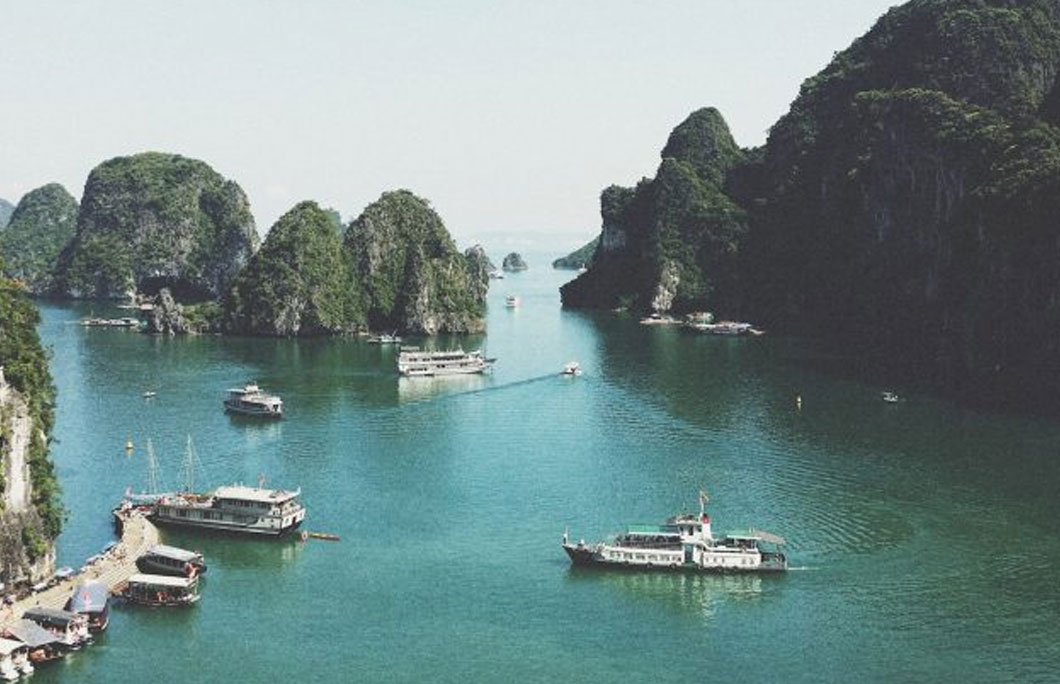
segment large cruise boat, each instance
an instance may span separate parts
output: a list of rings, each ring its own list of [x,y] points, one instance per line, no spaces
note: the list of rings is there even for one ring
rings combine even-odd
[[[399,353],[397,361],[398,373],[404,376],[435,376],[473,374],[484,373],[490,369],[495,360],[484,356],[481,350],[466,352],[461,349],[449,351],[423,351],[414,347],[403,347]]]
[[[226,411],[248,415],[281,418],[283,413],[282,402],[279,396],[265,394],[256,383],[249,383],[242,388],[228,389],[228,396],[223,402]]]
[[[700,514],[680,514],[671,518],[663,525],[631,525],[624,533],[609,541],[587,544],[583,540],[573,545],[565,532],[562,547],[575,565],[602,566],[632,569],[705,572],[774,572],[787,570],[787,558],[782,549],[785,539],[764,531],[754,530],[731,532],[719,537],[712,535],[711,520],[705,509],[707,496],[700,493]]]
[[[212,494],[179,493],[162,496],[150,509],[149,517],[155,524],[203,528],[230,532],[271,536],[279,536],[295,529],[304,521],[306,510],[299,500],[300,488],[293,491],[238,485],[218,487]]]

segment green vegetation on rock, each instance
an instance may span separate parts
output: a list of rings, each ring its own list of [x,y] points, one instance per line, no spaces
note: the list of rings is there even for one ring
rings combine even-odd
[[[592,263],[595,253],[600,241],[599,235],[582,247],[563,257],[557,259],[552,262],[553,269],[578,269],[587,268]]]
[[[48,357],[41,345],[36,328],[39,322],[39,312],[26,297],[21,287],[7,279],[0,279],[0,361],[6,381],[18,392],[27,405],[31,425],[28,452],[26,456],[30,474],[31,500],[33,510],[30,515],[18,515],[19,535],[23,541],[29,540],[26,546],[31,561],[36,560],[61,531],[64,514],[58,482],[53,465],[48,456],[48,440],[53,424],[53,409],[55,392],[48,369]]]
[[[483,329],[484,301],[474,281],[480,276],[469,273],[468,260],[458,252],[442,221],[426,201],[406,190],[386,192],[351,223],[344,240],[351,266],[350,289],[361,293],[360,308],[369,327],[374,330],[397,330],[413,333],[434,334],[440,332],[477,332]]]
[[[78,212],[78,202],[59,184],[53,183],[34,190],[22,197],[7,226],[0,234],[0,254],[4,261],[4,275],[18,280],[32,293],[38,294],[48,291],[51,287],[52,274],[61,251],[74,235]]]
[[[441,220],[426,201],[404,190],[386,193],[351,223],[341,240],[334,224],[334,215],[312,202],[303,202],[284,215],[271,229],[265,242],[222,301],[221,316],[224,330],[246,334],[285,336],[308,336],[373,330],[423,334],[481,331],[488,277],[487,258],[480,248],[470,248],[465,256],[459,253]]]
[[[720,115],[711,108],[697,111],[676,128],[663,151],[663,159],[655,178],[642,180],[634,189],[612,186],[601,194],[602,235],[590,270],[560,289],[564,305],[661,311],[688,311],[701,308],[724,309],[738,300],[738,253],[747,228],[747,214],[721,187],[733,165],[744,158]]]
[[[362,316],[354,287],[350,280],[347,261],[331,214],[313,202],[304,202],[285,213],[270,230],[263,245],[240,274],[223,303],[226,329],[240,333],[285,336],[308,336],[342,332],[356,327]]]
[[[932,379],[951,389],[974,388],[974,394],[1025,403],[1054,398],[1060,377],[1060,238],[1060,5],[1051,0],[914,0],[891,10],[817,75],[806,80],[790,109],[773,127],[764,148],[735,152],[714,110],[697,111],[671,135],[658,176],[631,189],[609,188],[601,197],[602,241],[591,270],[563,288],[563,303],[576,306],[699,307],[749,318],[774,330],[801,331],[838,340],[861,358],[884,359],[883,365],[921,380]]]
[[[151,152],[106,161],[92,170],[86,183],[75,238],[62,253],[55,277],[55,293],[80,298],[117,298],[132,290],[152,294],[167,286],[178,300],[199,300],[215,298],[222,294],[255,250],[259,242],[246,197],[237,184],[222,177],[203,162],[170,154]]]

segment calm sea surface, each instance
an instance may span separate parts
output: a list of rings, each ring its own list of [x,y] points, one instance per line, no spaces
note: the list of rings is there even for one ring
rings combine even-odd
[[[189,434],[202,462],[201,485],[258,481],[303,489],[308,529],[340,534],[342,542],[262,541],[168,533],[165,541],[203,551],[210,566],[200,604],[186,611],[116,608],[108,633],[94,646],[34,675],[34,682],[230,682],[535,682],[846,681],[1057,681],[1060,677],[1060,425],[1041,420],[972,412],[920,395],[893,406],[879,400],[880,388],[808,370],[797,342],[775,338],[739,340],[702,337],[675,328],[640,326],[633,317],[561,310],[557,289],[572,273],[552,271],[540,256],[529,271],[491,284],[487,336],[461,341],[499,358],[492,376],[458,380],[397,379],[393,351],[353,339],[299,341],[211,337],[165,338],[75,326],[80,316],[118,314],[103,305],[43,305],[42,338],[51,351],[59,401],[54,453],[70,518],[59,541],[59,562],[77,567],[112,538],[110,510],[126,488],[146,486],[146,441],[151,438],[165,484],[175,487]],[[686,576],[576,571],[559,548],[563,529],[589,540],[694,507],[699,488],[709,489],[716,530],[756,525],[787,537],[794,569],[783,577]],[[223,391],[252,379],[284,398],[287,418],[262,424],[222,413]],[[557,375],[571,358],[586,370],[580,379]],[[516,311],[502,306],[507,293],[522,298]]]

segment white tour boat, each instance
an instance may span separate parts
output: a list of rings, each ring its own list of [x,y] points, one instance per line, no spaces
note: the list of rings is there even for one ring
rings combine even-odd
[[[400,375],[414,377],[421,377],[475,374],[485,373],[491,368],[496,359],[486,358],[481,350],[466,352],[460,349],[449,351],[423,351],[413,347],[405,347],[400,350],[397,360],[397,368]]]
[[[157,524],[200,528],[247,534],[278,536],[296,529],[304,520],[307,511],[299,500],[300,488],[293,491],[238,485],[223,486],[208,494],[180,493],[161,496],[151,509],[149,515],[150,519]]]
[[[283,409],[281,400],[279,396],[264,394],[256,383],[249,383],[242,388],[228,389],[228,397],[224,401],[224,406],[226,411],[248,415],[281,418]]]
[[[582,369],[577,361],[571,361],[566,364],[563,368],[561,372],[562,375],[573,376],[578,376],[582,375]]]
[[[565,532],[562,547],[575,565],[598,566],[632,569],[707,572],[774,572],[787,570],[787,558],[782,549],[785,539],[767,532],[756,530],[729,533],[717,538],[712,533],[710,516],[705,512],[706,494],[700,494],[700,514],[680,514],[671,518],[663,525],[632,525],[622,534],[610,541],[587,544],[583,541],[571,544]]]

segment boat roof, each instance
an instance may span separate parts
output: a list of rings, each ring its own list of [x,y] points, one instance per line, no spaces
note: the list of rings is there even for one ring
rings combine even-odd
[[[184,588],[191,586],[196,582],[196,578],[192,577],[181,577],[161,575],[143,574],[133,574],[128,581],[131,584],[137,584]]]
[[[194,560],[198,560],[202,554],[176,547],[160,544],[148,548],[147,554],[163,556],[182,562],[188,562]]]
[[[753,529],[730,531],[726,533],[726,537],[734,539],[756,539],[775,544],[785,544],[786,540],[782,537],[762,530],[757,530]]]
[[[59,638],[33,621],[22,619],[6,628],[5,633],[32,648],[36,648],[45,645],[59,642]]]
[[[6,638],[0,638],[0,655],[8,655],[18,649],[27,646],[23,642]]]
[[[627,526],[627,534],[651,534],[660,535],[664,534],[673,535],[679,534],[679,530],[673,525],[643,524],[632,524]]]
[[[80,584],[74,590],[66,604],[66,610],[77,613],[92,612],[100,612],[105,609],[109,600],[109,591],[106,585],[100,582],[94,581]]]
[[[244,500],[265,503],[279,503],[300,495],[300,490],[291,491],[275,489],[269,489],[250,487],[242,485],[218,486],[213,495],[218,498]]]
[[[76,613],[64,610],[41,607],[37,606],[29,609],[23,615],[24,618],[37,622],[42,621],[54,624],[65,625],[83,618]]]

